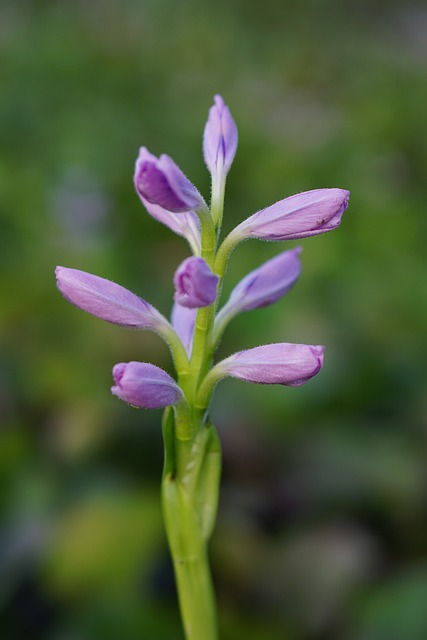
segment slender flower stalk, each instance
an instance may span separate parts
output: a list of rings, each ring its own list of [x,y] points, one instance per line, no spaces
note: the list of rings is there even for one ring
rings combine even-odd
[[[174,278],[175,292],[171,323],[149,303],[116,283],[76,269],[56,267],[57,285],[63,296],[77,307],[103,320],[125,328],[152,330],[169,344],[176,371],[176,379],[155,365],[136,361],[116,364],[113,368],[112,394],[136,408],[165,408],[162,423],[165,454],[162,481],[162,503],[165,525],[174,568],[186,640],[218,640],[216,605],[208,558],[208,544],[215,526],[221,469],[221,447],[215,428],[209,419],[209,408],[217,382],[227,376],[258,384],[277,384],[290,387],[303,385],[321,370],[325,348],[314,345],[283,343],[263,345],[237,352],[214,364],[215,350],[228,323],[238,314],[275,303],[294,285],[300,274],[300,247],[282,252],[251,272],[237,284],[221,311],[217,310],[223,280],[230,254],[239,243],[248,238],[277,241],[303,238],[330,231],[338,226],[348,203],[349,193],[342,189],[317,189],[286,198],[254,214],[241,223],[219,244],[224,204],[225,182],[237,149],[237,128],[229,110],[220,96],[216,96],[204,130],[203,145],[204,158],[212,179],[210,209],[196,188],[168,155],[157,157],[141,146],[136,162],[134,183],[137,194],[150,215],[187,240],[193,252],[177,269]]]

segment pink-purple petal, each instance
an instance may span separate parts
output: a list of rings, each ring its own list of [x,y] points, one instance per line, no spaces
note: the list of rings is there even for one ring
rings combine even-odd
[[[164,320],[159,312],[148,303],[123,287],[111,281],[80,270],[57,266],[56,275],[58,289],[67,300],[79,308],[99,318],[117,325],[141,329],[155,329]]]
[[[297,194],[280,201],[252,215],[237,227],[232,234],[240,239],[249,238],[257,238],[267,240],[284,240],[297,239],[312,236],[332,230],[339,225],[343,214],[348,205],[349,191],[337,188],[313,190]]]
[[[217,366],[226,375],[255,383],[266,384],[279,384],[289,386],[298,386],[303,384],[319,372],[323,363],[323,347],[303,344],[279,343],[265,345],[239,352],[220,362]]]
[[[195,325],[197,312],[197,308],[191,308],[185,307],[176,303],[173,306],[171,318],[171,322],[174,329],[180,339],[189,358],[191,357],[192,348]]]
[[[158,159],[144,147],[141,147],[135,166],[134,181],[136,190],[139,196],[149,202],[173,213],[182,213],[205,207],[204,200],[196,188],[174,162],[170,157],[164,154]]]
[[[227,303],[227,307],[235,313],[254,309],[272,304],[285,294],[295,283],[301,273],[301,265],[299,257],[301,246],[281,253],[269,260],[243,278],[233,290]]]
[[[233,161],[236,152],[238,140],[238,135],[237,128],[229,110],[221,96],[215,95],[214,100],[214,104],[210,109],[207,122],[205,127],[203,139],[203,149],[205,161],[211,173],[215,173],[218,169],[222,170],[224,174],[227,174]]]
[[[195,254],[199,254],[201,250],[200,222],[196,214],[192,211],[184,213],[175,213],[164,208],[156,204],[151,203],[139,194],[140,199],[147,211],[154,219],[168,227],[177,234],[187,239]]]
[[[204,259],[200,257],[196,257],[192,256],[183,261],[176,271],[174,277],[175,293],[174,298],[175,302],[183,306],[191,308],[198,308],[207,306],[215,302],[217,287],[220,278],[214,274]]]
[[[157,366],[148,363],[134,362],[116,364],[113,369],[113,376],[115,383],[111,389],[112,393],[129,404],[141,408],[154,409],[176,404],[182,400],[183,396],[182,390],[168,374]]]

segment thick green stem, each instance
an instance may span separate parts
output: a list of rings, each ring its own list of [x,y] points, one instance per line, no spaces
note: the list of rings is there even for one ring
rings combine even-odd
[[[169,474],[163,480],[162,488],[163,508],[167,534],[173,562],[178,591],[181,614],[187,640],[217,640],[218,636],[215,600],[207,553],[207,543],[202,535],[196,512],[179,479]]]
[[[189,550],[190,555],[174,558],[174,567],[179,596],[180,607],[187,640],[218,640],[217,620],[213,588],[210,573],[206,546],[196,555]]]
[[[221,456],[218,439],[212,425],[202,427],[191,441],[181,441],[177,436],[173,413],[167,409],[164,414],[163,427],[165,446],[165,465],[162,484],[162,503],[167,535],[174,566],[182,618],[187,640],[218,640],[216,608],[207,552],[207,544],[214,525],[218,500]]]

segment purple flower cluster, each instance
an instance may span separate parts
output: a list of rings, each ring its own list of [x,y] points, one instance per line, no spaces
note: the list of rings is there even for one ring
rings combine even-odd
[[[149,303],[117,284],[89,273],[64,267],[56,267],[57,287],[67,300],[90,314],[117,325],[155,331],[165,339],[182,367],[191,367],[197,313],[211,308],[211,316],[210,358],[228,322],[239,313],[272,304],[280,298],[294,285],[300,274],[300,247],[282,252],[247,275],[234,289],[222,309],[217,312],[218,294],[228,258],[235,246],[245,239],[282,240],[300,239],[329,231],[337,227],[348,204],[349,192],[338,188],[313,190],[291,196],[253,214],[235,228],[225,239],[218,249],[217,258],[204,250],[204,223],[211,216],[211,227],[219,236],[220,220],[213,215],[200,193],[168,155],[155,156],[142,146],[135,165],[134,182],[136,192],[150,215],[187,240],[193,252],[177,269],[174,276],[175,292],[171,323]],[[216,381],[226,375],[256,383],[295,386],[303,384],[319,371],[323,362],[323,347],[301,344],[278,343],[261,346],[236,353],[216,364],[199,386],[210,389],[207,380]],[[145,408],[158,408],[185,402],[185,391],[162,369],[147,363],[130,362],[117,364],[113,370],[114,383],[112,393],[132,405]],[[228,108],[220,96],[216,96],[204,130],[203,145],[204,159],[212,177],[212,197],[223,197],[225,181],[236,152],[238,139],[237,128]]]

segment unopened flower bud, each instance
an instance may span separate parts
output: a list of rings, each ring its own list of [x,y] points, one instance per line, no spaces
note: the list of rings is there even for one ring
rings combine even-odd
[[[154,365],[148,363],[134,362],[116,364],[113,369],[113,375],[115,384],[111,389],[112,393],[129,404],[141,408],[153,409],[161,408],[178,403],[183,399],[183,394],[181,389],[171,377],[165,371]]]
[[[279,343],[275,344],[264,345],[236,353],[222,361],[215,368],[224,376],[226,375],[251,382],[263,384],[279,384],[289,386],[301,386],[320,371],[323,363],[323,346],[318,346],[301,344]]]
[[[252,215],[234,229],[228,237],[234,239],[234,245],[246,238],[254,238],[277,241],[303,238],[323,233],[334,229],[340,224],[342,215],[348,206],[349,192],[342,189],[332,188],[313,190],[297,194],[280,201]]]
[[[139,196],[152,204],[157,205],[170,212],[181,213],[192,211],[206,207],[204,200],[196,188],[188,179],[170,157],[164,154],[158,158],[149,152],[146,148],[142,146],[136,164],[134,178],[135,187]]]
[[[238,135],[237,128],[229,110],[221,96],[217,95],[214,98],[215,104],[210,108],[208,119],[204,130],[203,145],[204,157],[211,174],[221,173],[225,175],[227,174],[233,161],[236,152],[238,140]]]
[[[79,308],[101,319],[118,325],[140,329],[156,329],[162,324],[167,322],[159,312],[147,302],[123,287],[109,280],[75,269],[58,266],[56,270],[57,286],[64,297],[70,302]]]
[[[215,302],[217,287],[220,278],[214,274],[206,262],[203,258],[193,256],[183,261],[176,271],[174,277],[174,283],[176,291],[174,296],[175,302],[185,307],[194,308],[205,307]]]

